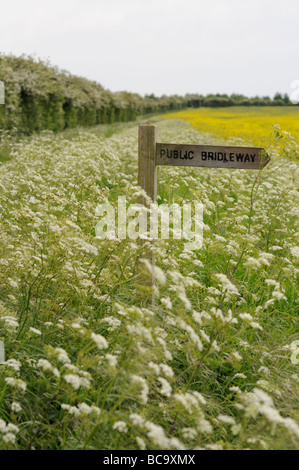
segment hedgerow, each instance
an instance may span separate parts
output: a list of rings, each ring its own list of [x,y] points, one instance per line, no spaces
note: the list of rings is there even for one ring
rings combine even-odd
[[[6,129],[14,128],[23,133],[30,133],[48,129],[54,131],[81,126],[91,126],[99,124],[130,121],[135,119],[137,115],[183,108],[184,100],[178,97],[166,97],[159,99],[148,97],[144,98],[137,94],[125,92],[111,92],[97,83],[61,70],[44,61],[25,56],[17,57],[0,55],[0,80],[5,84],[5,106],[0,106],[0,127]]]

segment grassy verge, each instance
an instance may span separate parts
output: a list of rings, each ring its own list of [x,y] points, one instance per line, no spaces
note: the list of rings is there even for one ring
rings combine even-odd
[[[292,344],[299,339],[297,286],[298,262],[298,165],[290,160],[296,150],[286,136],[276,136],[272,144],[272,162],[262,171],[165,168],[159,170],[159,203],[202,201],[204,208],[204,241],[202,250],[184,252],[184,240],[157,240],[156,303],[152,306],[145,301],[151,293],[138,288],[136,262],[144,250],[132,240],[116,241],[95,239],[96,206],[107,201],[115,203],[119,195],[126,195],[128,203],[136,201],[139,191],[137,185],[137,125],[115,126],[54,135],[47,132],[23,140],[11,148],[13,159],[0,167],[0,338],[6,347],[6,363],[0,366],[0,448],[35,449],[299,449],[298,393],[299,389],[298,364],[292,361]],[[161,141],[214,144],[215,140],[207,134],[200,134],[180,120],[160,120],[158,124]]]

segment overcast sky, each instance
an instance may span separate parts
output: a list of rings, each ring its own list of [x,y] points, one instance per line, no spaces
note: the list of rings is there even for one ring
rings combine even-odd
[[[29,54],[44,59],[50,59],[51,63],[71,72],[97,81],[112,91],[126,90],[143,94],[154,93],[159,96],[163,94],[208,93],[243,93],[249,96],[260,95],[272,95],[277,91],[290,94],[292,81],[299,80],[299,0],[50,0],[0,0],[0,51],[16,55]]]

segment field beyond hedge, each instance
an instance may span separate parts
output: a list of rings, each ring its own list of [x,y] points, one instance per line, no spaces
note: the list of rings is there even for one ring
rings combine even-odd
[[[274,124],[278,125],[283,131],[291,134],[299,144],[299,108],[295,106],[275,107],[236,107],[212,109],[207,108],[195,109],[189,109],[164,115],[166,119],[171,118],[187,120],[197,131],[215,134],[225,139],[240,138],[249,143],[256,146],[268,146],[270,142],[270,135]]]
[[[115,203],[120,195],[126,196],[128,203],[135,202],[140,193],[137,184],[137,138],[138,122],[115,126],[109,125],[54,134],[48,131],[16,141],[7,133],[2,134],[0,168],[0,337],[5,346],[6,362],[0,365],[0,449],[299,449],[299,417],[298,404],[299,380],[296,345],[299,338],[298,315],[298,149],[294,140],[276,128],[273,134],[269,131],[267,146],[272,162],[261,172],[239,170],[159,168],[158,203],[202,202],[204,206],[204,242],[201,250],[184,252],[184,240],[156,240],[156,298],[154,306],[146,302],[147,292],[139,288],[136,267],[137,258],[146,253],[146,245],[141,247],[131,240],[116,241],[95,239],[96,206],[105,202]],[[161,142],[209,144],[237,141],[218,128],[221,136],[211,136],[212,126],[203,128],[201,133],[180,119],[155,119]]]

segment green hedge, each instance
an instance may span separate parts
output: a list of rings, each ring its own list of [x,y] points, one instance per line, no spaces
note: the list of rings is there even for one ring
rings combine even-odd
[[[16,128],[18,132],[27,133],[37,132],[43,129],[58,131],[67,128],[134,120],[138,114],[149,113],[156,113],[171,109],[181,109],[185,104],[183,98],[177,98],[166,97],[159,99],[152,97],[142,97],[137,94],[123,92],[113,93],[103,88],[100,84],[62,71],[42,61],[37,61],[30,57],[17,57],[0,55],[0,79],[5,83],[5,106],[0,106],[0,127],[7,129]]]
[[[196,107],[205,106],[210,107],[241,106],[259,106],[272,105],[277,106],[290,105],[290,101],[287,95],[276,94],[273,100],[268,97],[261,98],[257,97],[251,98],[241,95],[209,95],[205,97],[197,94],[189,94],[182,97],[178,95],[157,97],[153,94],[142,97],[137,94],[125,92],[114,93],[105,89],[99,84],[81,77],[74,76],[43,61],[23,56],[19,57],[0,55],[0,79],[5,85],[5,105],[0,105],[0,128],[9,129],[15,128],[19,132],[28,134],[45,129],[56,131],[79,126],[90,126],[118,122],[125,122],[133,120],[139,115],[157,113],[182,109],[188,107]]]

